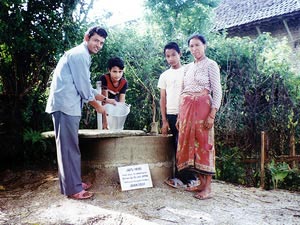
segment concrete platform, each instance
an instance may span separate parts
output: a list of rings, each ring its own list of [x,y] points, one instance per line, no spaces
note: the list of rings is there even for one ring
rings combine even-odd
[[[173,153],[172,144],[172,136],[151,135],[139,130],[117,130],[113,131],[109,130],[89,130],[85,129],[83,130],[79,130],[79,139],[82,158],[82,169],[98,169],[103,176],[108,176],[112,178],[112,180],[118,181],[119,179],[117,167],[142,164],[148,164],[150,169],[153,184],[161,183],[172,174],[172,151]],[[54,138],[54,131],[42,133],[45,138]]]

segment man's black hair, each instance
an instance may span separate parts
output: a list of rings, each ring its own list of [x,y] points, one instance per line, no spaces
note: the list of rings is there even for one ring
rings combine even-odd
[[[169,42],[166,46],[165,44],[164,51],[164,55],[167,49],[173,49],[179,53],[180,53],[180,49],[177,43],[175,42]]]
[[[85,33],[87,34],[89,38],[95,34],[95,33],[102,37],[106,39],[106,38],[108,35],[105,29],[102,28],[98,26],[96,26],[91,28]]]

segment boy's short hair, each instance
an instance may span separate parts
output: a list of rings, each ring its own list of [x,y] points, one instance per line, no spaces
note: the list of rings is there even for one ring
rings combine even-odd
[[[164,50],[164,55],[167,49],[173,49],[179,53],[180,53],[180,49],[177,43],[175,42],[169,42],[169,43],[165,45]]]
[[[204,36],[200,34],[193,34],[193,35],[189,37],[188,42],[188,46],[192,38],[193,39],[195,38],[201,41],[204,45],[206,44],[206,40]]]
[[[118,57],[113,57],[109,59],[108,62],[108,68],[109,70],[113,68],[112,67],[116,66],[123,70],[124,68],[124,63],[122,59]]]
[[[105,29],[102,28],[98,26],[94,26],[96,27],[93,27],[87,30],[85,34],[86,36],[87,34],[89,38],[93,36],[95,33],[102,37],[106,39],[108,35]]]

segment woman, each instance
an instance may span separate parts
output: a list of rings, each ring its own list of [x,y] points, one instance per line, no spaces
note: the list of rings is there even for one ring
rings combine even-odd
[[[181,94],[181,100],[177,124],[179,131],[179,135],[177,157],[177,166],[179,171],[188,170],[196,173],[201,183],[195,187],[187,188],[187,191],[196,191],[195,198],[202,199],[206,199],[211,197],[211,183],[212,177],[215,173],[215,160],[214,137],[214,131],[213,127],[216,113],[221,104],[222,92],[220,80],[220,71],[216,62],[206,57],[205,53],[206,41],[202,35],[196,34],[188,38],[188,43],[189,49],[195,60],[186,66],[184,74],[183,87]]]

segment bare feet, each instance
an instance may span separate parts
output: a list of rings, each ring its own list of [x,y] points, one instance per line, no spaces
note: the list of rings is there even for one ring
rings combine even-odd
[[[210,192],[212,191],[205,190],[200,192],[199,192],[194,195],[194,197],[200,200],[203,200],[208,199],[213,197],[212,193]]]
[[[203,191],[205,187],[205,183],[200,183],[200,185],[194,186],[189,186],[184,190],[191,192],[198,192]]]
[[[205,180],[205,184],[204,185],[203,190],[195,194],[194,197],[201,200],[207,199],[212,197],[211,188],[211,182],[212,176],[210,175],[203,175],[202,179]]]

